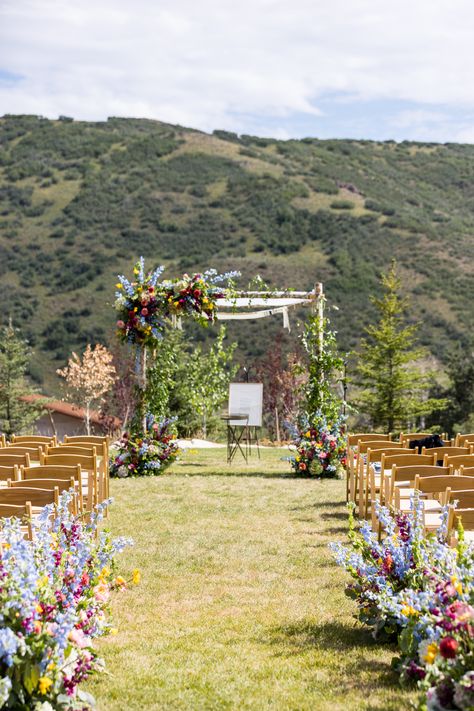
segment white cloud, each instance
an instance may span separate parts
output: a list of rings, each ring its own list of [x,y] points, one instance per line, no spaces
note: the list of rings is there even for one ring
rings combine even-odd
[[[284,119],[298,113],[318,118],[319,100],[328,92],[347,92],[360,101],[384,100],[414,102],[421,112],[424,105],[447,105],[450,113],[474,110],[473,56],[474,36],[474,5],[468,0],[348,0],[134,0],[0,0],[0,68],[25,77],[21,82],[0,85],[0,113],[38,113],[53,117],[62,113],[85,119],[103,119],[110,115],[143,116],[210,130],[217,127],[245,132],[249,115],[271,123],[283,135],[289,129]],[[435,122],[425,116],[427,126]]]

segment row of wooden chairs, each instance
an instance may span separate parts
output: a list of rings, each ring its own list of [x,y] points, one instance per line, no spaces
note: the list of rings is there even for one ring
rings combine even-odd
[[[347,484],[346,494],[348,499],[358,505],[360,518],[368,517],[370,513],[374,527],[377,526],[375,507],[375,501],[394,508],[402,510],[416,488],[415,479],[421,486],[424,482],[440,488],[440,492],[422,491],[425,515],[432,518],[427,523],[427,528],[431,528],[432,521],[439,521],[441,507],[443,503],[449,503],[452,492],[461,492],[460,506],[472,501],[471,490],[474,486],[474,442],[469,439],[472,435],[459,435],[446,446],[440,447],[435,450],[423,449],[421,454],[407,446],[412,439],[420,439],[430,433],[412,433],[400,436],[399,441],[394,441],[391,437],[377,433],[349,435],[348,440]],[[462,510],[468,521],[472,518],[469,508]],[[461,509],[455,511],[458,516]],[[434,477],[437,481],[432,483]]]
[[[12,442],[6,442],[4,436],[0,440],[0,517],[16,516],[26,520],[25,535],[31,538],[33,534],[32,519],[42,507],[49,504],[58,505],[61,493],[68,490],[71,494],[70,508],[73,515],[89,516],[95,505],[104,501],[109,496],[108,465],[108,443],[106,438],[91,436],[66,437],[64,443],[58,443],[56,438],[33,436],[12,437]]]

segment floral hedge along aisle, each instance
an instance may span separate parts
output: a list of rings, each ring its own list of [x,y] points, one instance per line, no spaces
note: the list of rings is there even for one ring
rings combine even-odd
[[[344,402],[336,395],[335,386],[342,380],[343,360],[336,353],[336,333],[330,330],[330,323],[328,318],[324,316],[324,298],[322,293],[319,297],[319,309],[311,314],[302,337],[302,341],[307,357],[308,380],[306,384],[303,398],[304,410],[300,415],[293,433],[295,455],[290,458],[291,465],[296,474],[321,478],[342,476],[346,460],[347,449],[344,424],[345,420],[341,413]]]
[[[136,348],[137,398],[138,405],[130,433],[124,433],[115,447],[115,454],[111,462],[111,475],[118,477],[152,475],[160,473],[176,459],[179,451],[174,439],[171,420],[155,422],[152,414],[148,412],[146,393],[148,359],[171,325],[180,322],[182,318],[191,318],[204,326],[214,322],[219,299],[225,298],[227,290],[223,285],[239,274],[235,272],[222,275],[211,269],[202,274],[184,275],[180,279],[159,281],[163,271],[162,267],[146,273],[143,256],[133,269],[134,276],[131,281],[120,275],[117,287],[115,307],[118,312],[117,335],[120,340]]]
[[[124,589],[128,583],[115,572],[115,555],[130,542],[125,539],[113,539],[104,531],[98,532],[97,527],[102,517],[103,506],[98,508],[87,525],[68,512],[69,496],[66,492],[62,497],[57,513],[52,507],[46,507],[34,522],[34,540],[26,540],[18,519],[4,519],[0,524],[1,547],[0,552],[0,600],[1,612],[0,635],[0,707],[20,711],[85,710],[94,708],[94,697],[80,690],[80,684],[91,675],[104,670],[104,664],[93,647],[94,640],[113,631],[107,616],[109,596],[114,589]],[[132,578],[138,583],[139,574],[136,570]]]
[[[387,509],[378,507],[378,514],[386,535],[381,542],[365,521],[357,531],[351,508],[350,515],[350,547],[332,544],[337,562],[347,570],[353,580],[346,588],[347,594],[357,602],[359,620],[371,627],[375,636],[382,636],[398,642],[399,656],[394,662],[394,668],[399,672],[402,683],[416,683],[423,692],[418,708],[430,711],[474,711],[474,545],[465,545],[461,526],[458,535],[458,546],[452,549],[445,541],[445,525],[441,526],[436,535],[425,535],[420,501],[415,498],[412,502],[411,514],[392,514]]]

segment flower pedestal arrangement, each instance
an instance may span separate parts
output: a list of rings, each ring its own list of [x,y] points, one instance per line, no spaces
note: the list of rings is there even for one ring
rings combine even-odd
[[[303,420],[298,429],[293,444],[296,449],[295,455],[290,459],[293,471],[298,475],[320,478],[338,478],[342,477],[346,461],[347,450],[346,445],[346,439],[343,433],[343,423],[342,417],[329,424],[321,414],[316,414],[309,423],[307,418]]]
[[[180,451],[174,434],[170,431],[172,422],[169,418],[158,423],[153,422],[153,418],[149,415],[147,419],[147,431],[145,435],[140,432],[130,435],[126,432],[114,446],[115,454],[110,461],[110,476],[124,478],[132,476],[152,476],[160,474],[172,463],[176,460]]]

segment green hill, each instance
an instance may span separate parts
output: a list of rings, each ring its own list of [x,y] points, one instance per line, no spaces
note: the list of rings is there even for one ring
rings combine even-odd
[[[64,362],[71,350],[80,348],[88,341],[107,341],[114,325],[112,303],[116,273],[129,272],[132,262],[142,253],[150,263],[165,263],[168,275],[208,267],[240,269],[245,281],[258,273],[271,285],[310,289],[316,281],[323,281],[330,300],[340,307],[333,319],[344,349],[354,345],[373,311],[368,298],[376,287],[377,275],[394,257],[399,261],[407,292],[413,299],[413,314],[421,322],[419,337],[441,361],[451,341],[471,332],[474,324],[474,146],[316,139],[281,141],[215,131],[213,135],[148,120],[112,118],[105,122],[76,122],[66,117],[53,121],[33,116],[5,116],[0,121],[0,318],[4,320],[11,314],[36,349],[33,376],[52,390],[54,369]],[[238,328],[242,358],[265,352],[280,325],[280,321]]]

